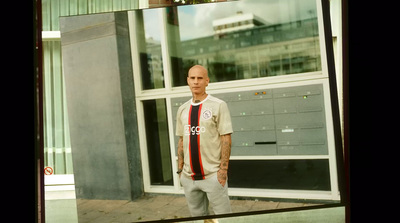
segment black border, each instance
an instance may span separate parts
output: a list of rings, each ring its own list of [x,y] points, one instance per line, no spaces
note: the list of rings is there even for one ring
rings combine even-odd
[[[347,39],[347,3],[342,0],[342,15],[343,43],[341,43],[343,47],[343,76],[344,86],[343,90],[344,106],[344,118],[345,122],[344,127],[345,149],[343,151],[340,118],[340,112],[338,104],[338,100],[336,78],[331,28],[329,4],[329,0],[321,0],[324,30],[324,37],[329,77],[329,81],[335,144],[337,171],[339,189],[341,198],[340,203],[330,204],[324,204],[316,206],[290,208],[237,213],[218,215],[159,220],[153,221],[144,221],[147,222],[177,222],[215,218],[221,218],[253,215],[318,209],[340,207],[346,206],[346,222],[349,222],[349,196],[348,192],[349,178],[348,173],[344,170],[348,171],[348,160],[343,158],[348,156],[347,146],[348,144],[348,121],[346,122],[348,115],[348,83],[347,79],[348,75],[347,71],[348,65],[347,58],[348,54],[346,41]],[[44,201],[44,183],[43,170],[43,122],[42,118],[43,114],[42,87],[42,52],[41,29],[41,0],[36,0],[34,8],[34,20],[36,18],[34,43],[36,48],[34,55],[35,60],[34,65],[34,82],[35,126],[34,135],[35,139],[35,179],[35,205],[39,204],[39,208],[35,209],[37,214],[35,219],[37,223],[39,216],[41,222],[45,222]]]

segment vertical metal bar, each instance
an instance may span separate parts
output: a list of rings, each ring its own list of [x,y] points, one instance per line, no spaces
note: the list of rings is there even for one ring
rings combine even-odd
[[[337,168],[338,188],[340,193],[341,203],[343,203],[347,198],[344,177],[344,162],[342,141],[340,119],[338,99],[337,88],[337,84],[335,70],[334,58],[332,37],[330,17],[329,1],[321,0],[322,5],[323,19],[323,26],[325,38],[325,43],[327,62],[328,75],[331,100],[332,113],[334,136]]]
[[[36,201],[35,206],[37,209],[35,221],[38,222],[45,222],[45,211],[44,204],[45,206],[44,191],[44,151],[43,128],[43,91],[42,80],[43,82],[42,74],[43,70],[42,65],[43,60],[42,47],[42,0],[36,0],[33,4],[34,9],[33,16],[34,22],[35,20],[33,33],[34,35],[34,58],[35,60],[33,69],[34,73],[34,105],[35,106],[34,113],[35,124],[34,129],[35,157],[35,178],[36,182],[35,187],[35,199]]]

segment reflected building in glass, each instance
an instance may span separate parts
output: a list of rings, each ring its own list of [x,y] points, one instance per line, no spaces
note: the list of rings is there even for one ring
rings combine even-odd
[[[321,67],[317,18],[313,18],[278,24],[272,24],[251,13],[244,13],[240,11],[234,16],[213,20],[214,35],[189,40],[179,41],[179,36],[174,32],[168,37],[175,41],[169,41],[169,46],[174,48],[175,53],[170,53],[170,57],[172,69],[172,87],[187,85],[186,80],[188,69],[196,64],[202,65],[208,69],[211,82],[216,82],[275,76],[320,71]],[[163,66],[153,58],[161,58],[161,45],[146,41],[148,51],[147,64],[155,70]],[[152,80],[151,75],[143,75],[143,79]],[[180,28],[175,23],[171,29]]]
[[[238,11],[236,15],[229,17],[214,20],[212,24],[216,35],[221,34],[223,34],[235,31],[254,28],[255,26],[270,25],[270,23],[257,16],[256,17],[253,13],[249,13],[243,14],[243,12],[242,11]]]
[[[315,18],[282,24],[268,25],[262,23],[251,14],[246,14],[247,16],[235,16],[219,20],[226,22],[225,24],[217,23],[213,23],[218,25],[214,27],[215,35],[202,38],[182,41],[181,46],[182,54],[180,72],[174,72],[173,82],[174,86],[183,85],[185,81],[187,72],[190,67],[196,64],[201,64],[207,68],[212,82],[235,80],[309,72],[321,70],[320,55],[317,24],[317,19]],[[236,21],[238,17],[249,20]]]

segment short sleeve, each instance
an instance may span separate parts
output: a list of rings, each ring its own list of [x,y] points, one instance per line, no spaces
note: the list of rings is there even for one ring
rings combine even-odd
[[[218,131],[220,135],[224,135],[228,134],[233,133],[232,124],[231,119],[230,112],[226,103],[224,102],[223,101],[220,105],[219,112],[217,120],[218,126]]]
[[[176,117],[176,134],[177,136],[181,136],[185,135],[183,133],[183,125],[181,120],[183,119],[181,119],[182,109],[183,111],[182,107],[180,107],[177,112]]]

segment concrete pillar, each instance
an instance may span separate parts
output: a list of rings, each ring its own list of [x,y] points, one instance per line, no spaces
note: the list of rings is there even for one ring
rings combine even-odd
[[[76,197],[86,199],[114,199],[129,200],[137,198],[143,195],[143,183],[140,154],[134,88],[127,12],[121,12],[65,17],[61,17],[60,22],[63,62],[69,118],[71,143],[76,192]]]

